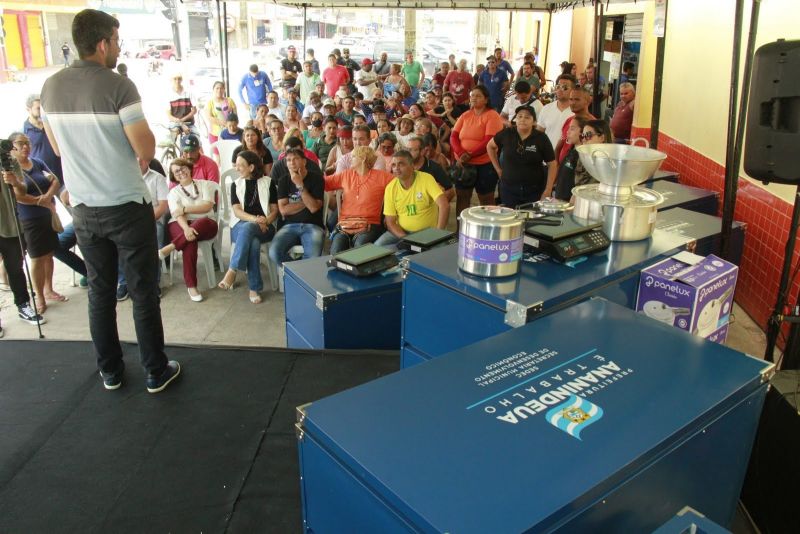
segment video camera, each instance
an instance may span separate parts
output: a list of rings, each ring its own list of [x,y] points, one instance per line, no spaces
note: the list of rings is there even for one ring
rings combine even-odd
[[[3,171],[10,172],[14,172],[14,167],[15,159],[11,155],[11,150],[13,150],[13,145],[11,141],[7,139],[2,139],[0,142],[0,167]]]

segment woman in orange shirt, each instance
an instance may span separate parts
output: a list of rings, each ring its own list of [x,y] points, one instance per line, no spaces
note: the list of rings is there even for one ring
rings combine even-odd
[[[503,129],[502,117],[489,106],[489,92],[484,86],[477,86],[470,91],[470,109],[458,118],[450,136],[451,148],[457,164],[463,168],[460,178],[456,178],[455,183],[457,196],[456,207],[457,216],[470,206],[473,189],[477,192],[480,205],[494,205],[498,176],[488,156],[486,146],[495,134]]]

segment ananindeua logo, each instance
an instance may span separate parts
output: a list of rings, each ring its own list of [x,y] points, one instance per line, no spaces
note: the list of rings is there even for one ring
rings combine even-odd
[[[570,435],[580,440],[580,432],[586,427],[599,420],[603,415],[603,409],[588,400],[577,396],[573,395],[563,403],[553,408],[546,413],[546,418],[549,423]]]

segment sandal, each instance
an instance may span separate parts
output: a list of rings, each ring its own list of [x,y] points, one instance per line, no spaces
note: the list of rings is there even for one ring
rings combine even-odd
[[[53,292],[53,293],[45,295],[45,299],[48,301],[55,302],[65,302],[69,300],[70,299],[66,296],[58,293]]]
[[[227,283],[226,278],[228,278],[228,273],[224,276],[222,280],[218,284],[218,288],[228,291],[234,289],[235,285],[235,281],[236,275],[234,271],[233,280]]]
[[[251,291],[249,297],[250,302],[253,304],[259,304],[263,301],[262,300],[261,296],[256,292]]]

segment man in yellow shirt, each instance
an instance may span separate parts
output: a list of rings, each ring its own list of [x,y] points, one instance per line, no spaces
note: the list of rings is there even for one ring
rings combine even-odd
[[[375,241],[375,245],[394,245],[407,234],[435,226],[440,229],[445,229],[449,214],[449,202],[431,174],[415,170],[412,156],[408,151],[402,150],[395,153],[392,158],[391,170],[395,178],[387,185],[384,195],[384,205],[385,225],[388,231]]]

